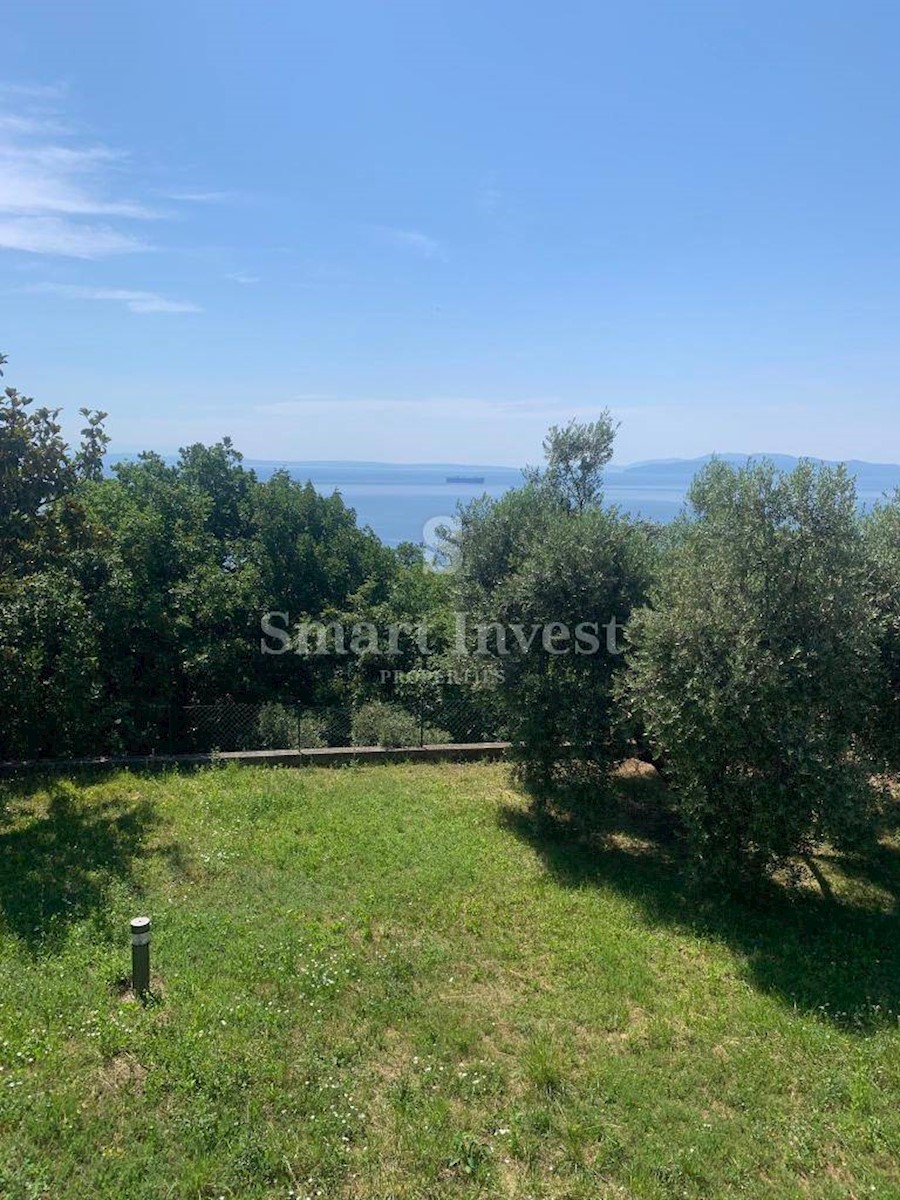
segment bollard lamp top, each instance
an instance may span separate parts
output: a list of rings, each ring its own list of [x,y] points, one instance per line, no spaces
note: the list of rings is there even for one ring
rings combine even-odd
[[[133,945],[143,945],[148,944],[150,939],[151,919],[146,916],[140,916],[131,920],[130,925],[131,937]]]

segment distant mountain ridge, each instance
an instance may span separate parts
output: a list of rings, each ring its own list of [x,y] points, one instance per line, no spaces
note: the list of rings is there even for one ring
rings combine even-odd
[[[620,466],[612,465],[607,469],[610,482],[620,486],[681,488],[686,489],[698,471],[715,458],[739,466],[751,461],[769,460],[782,470],[790,471],[801,461],[801,457],[781,454],[758,454],[724,453],[706,455],[690,459],[649,460]],[[861,496],[870,500],[876,496],[900,487],[900,464],[877,463],[851,459],[843,462],[855,479]],[[838,466],[838,460],[829,460],[808,456],[810,461],[823,465]]]
[[[446,523],[462,505],[486,493],[495,498],[522,483],[522,472],[518,468],[477,464],[441,463],[395,464],[382,462],[269,460],[246,458],[243,463],[265,481],[282,468],[300,482],[309,482],[325,496],[339,490],[346,503],[354,509],[360,524],[370,526],[388,545],[406,541],[421,543],[437,518]],[[666,523],[681,513],[692,478],[714,456],[708,455],[693,459],[656,460],[609,467],[604,490],[607,503],[636,516]],[[867,508],[900,486],[900,464],[849,463],[849,467],[856,476],[860,507]],[[770,455],[779,467],[791,469],[800,459],[788,455]],[[762,455],[726,454],[717,457],[739,464]],[[137,456],[120,453],[107,457],[108,468],[118,461],[132,460]],[[170,464],[176,461],[175,455],[161,455]]]
[[[691,458],[671,458],[643,460],[625,464],[611,464],[609,469],[613,471],[630,471],[646,468],[690,467],[696,470],[714,459],[722,460],[735,465],[743,464],[749,461],[769,460],[782,469],[790,470],[802,461],[811,461],[815,463],[833,466],[843,463],[849,467],[859,467],[875,470],[900,471],[900,464],[870,462],[866,460],[852,459],[831,460],[809,455],[805,456],[796,456],[777,453],[756,452],[752,453],[736,452],[716,452]]]
[[[522,473],[519,468],[477,463],[399,463],[347,460],[289,460],[245,458],[244,465],[265,479],[282,468],[296,478],[339,487],[343,484],[365,485],[418,484],[438,487],[447,483],[447,476],[471,475],[483,478],[487,489],[514,487],[521,481]],[[801,457],[782,454],[751,454],[730,452],[689,458],[656,459],[624,464],[611,464],[607,469],[608,482],[613,489],[649,489],[686,490],[695,474],[714,458],[738,465],[767,458],[782,470],[791,470],[801,461]],[[852,459],[844,463],[855,477],[860,494],[868,499],[900,487],[900,464],[876,463]],[[107,465],[133,460],[137,455],[120,453],[107,455]],[[836,466],[835,460],[826,460],[810,456],[813,462]],[[161,455],[167,463],[176,461],[176,455]]]

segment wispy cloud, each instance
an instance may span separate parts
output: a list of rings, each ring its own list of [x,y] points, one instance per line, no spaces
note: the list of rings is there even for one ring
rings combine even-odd
[[[488,215],[495,215],[503,205],[504,199],[503,193],[499,186],[496,172],[492,171],[485,177],[477,194],[477,206]]]
[[[128,156],[103,144],[90,142],[66,125],[62,119],[63,88],[0,84],[0,248],[39,254],[91,258],[147,249],[146,239],[109,223],[147,221],[164,215],[145,203],[116,193]]]
[[[0,113],[0,134],[34,135],[47,136],[51,134],[58,135],[66,134],[71,131],[63,123],[47,117],[24,116],[11,113]],[[0,92],[0,103],[4,102],[2,92]]]
[[[149,219],[157,217],[158,213],[137,202],[104,197],[99,191],[103,169],[120,158],[105,147],[97,146],[74,148],[55,145],[22,145],[0,138],[0,212],[25,215],[56,214],[68,216],[95,216]]]
[[[227,191],[179,190],[172,190],[161,193],[167,199],[179,202],[202,204],[208,204],[223,203],[234,199],[234,194]]]
[[[446,250],[440,241],[422,231],[411,229],[377,226],[376,231],[379,238],[385,243],[414,253],[425,259],[444,261],[447,257]]]
[[[53,217],[36,217],[28,216],[5,218],[0,214],[0,249],[9,249],[41,254],[90,259],[108,255],[147,249],[146,242],[109,227],[66,220]]]
[[[31,103],[48,102],[60,102],[66,95],[68,90],[66,85],[60,82],[51,84],[24,84],[7,81],[0,81],[0,101],[12,99]]]
[[[173,216],[131,195],[124,194],[123,180],[137,178],[127,154],[86,137],[65,120],[65,87],[0,84],[0,249],[24,252],[31,256],[56,256],[88,260],[152,249],[135,226]],[[135,314],[184,314],[202,311],[196,304],[168,297],[151,290],[45,282],[33,285],[28,291],[58,296],[72,300],[116,304]],[[209,200],[225,193],[179,193],[181,199]]]
[[[197,305],[170,299],[153,292],[113,288],[93,287],[51,283],[34,284],[26,290],[33,293],[47,293],[78,300],[121,303],[131,312],[138,314],[156,314],[197,313],[203,311]]]
[[[479,196],[479,204],[483,211],[489,214],[494,214],[499,210],[503,202],[503,195],[498,188],[487,187],[483,189]]]
[[[261,279],[257,276],[241,272],[234,272],[226,274],[225,278],[230,281],[243,285],[252,285],[260,283]]]

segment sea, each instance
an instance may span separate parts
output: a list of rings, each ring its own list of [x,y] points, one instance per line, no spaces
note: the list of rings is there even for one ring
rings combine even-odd
[[[394,546],[405,541],[433,545],[435,528],[451,523],[459,507],[484,494],[495,497],[523,483],[522,472],[517,468],[497,466],[462,466],[455,464],[398,464],[347,462],[282,463],[296,479],[309,480],[323,495],[339,491],[346,504],[355,510],[359,524],[370,527],[385,543]],[[635,516],[663,523],[671,521],[682,509],[691,479],[708,458],[693,460],[661,460],[608,469],[604,489],[605,502]],[[866,508],[900,486],[900,465],[853,462],[847,466],[856,475],[860,506]],[[279,465],[249,460],[245,463],[264,478]],[[797,463],[796,458],[772,455],[777,466],[788,470]],[[746,463],[748,455],[721,455],[730,461]]]
[[[326,495],[338,491],[347,505],[355,510],[359,525],[369,527],[388,545],[395,546],[405,541],[432,545],[437,527],[452,524],[459,507],[485,494],[495,498],[523,483],[523,475],[519,468],[441,465],[401,465],[374,463],[305,463],[284,465],[295,478],[311,481],[318,491]],[[658,521],[671,521],[683,504],[683,491],[671,486],[630,487],[611,483],[605,489],[606,502]],[[263,479],[272,465],[250,461],[246,463]]]
[[[354,508],[359,525],[369,527],[391,547],[406,541],[429,546],[439,543],[434,531],[443,525],[451,525],[459,507],[483,495],[498,497],[523,482],[522,472],[517,467],[449,464],[394,464],[374,462],[243,460],[263,480],[282,468],[301,481],[310,481],[324,496],[338,491],[347,505]],[[691,479],[710,457],[695,459],[657,460],[607,468],[604,489],[605,502],[637,517],[668,523],[682,510]],[[856,479],[860,507],[867,508],[900,487],[900,465],[851,461],[846,464]],[[783,455],[722,454],[717,457],[741,465],[751,458],[770,457],[780,469],[790,470],[799,460]],[[109,468],[117,461],[135,457],[129,454],[110,455]],[[164,456],[171,463],[175,456]]]

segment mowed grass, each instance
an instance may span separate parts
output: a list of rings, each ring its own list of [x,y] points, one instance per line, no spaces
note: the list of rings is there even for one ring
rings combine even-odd
[[[811,887],[775,893],[759,909],[695,900],[681,887],[670,853],[633,819],[646,780],[621,781],[629,818],[589,847],[535,824],[503,765],[412,765],[321,770],[211,769],[194,774],[6,783],[0,791],[0,1193],[4,1198],[331,1197],[388,1200],[393,1197],[900,1197],[900,1051],[896,841],[863,860],[822,860],[839,899],[831,906]],[[143,1007],[128,993],[128,919],[140,912],[153,916],[154,999]]]

